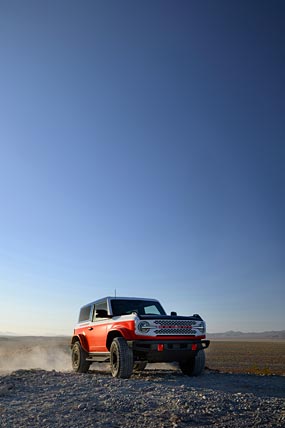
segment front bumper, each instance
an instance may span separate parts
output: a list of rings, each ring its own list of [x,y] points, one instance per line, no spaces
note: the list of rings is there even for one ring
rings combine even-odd
[[[196,355],[199,350],[207,348],[211,342],[208,340],[161,340],[140,340],[128,341],[129,346],[133,351],[134,355],[136,359],[142,360],[150,362],[167,362],[182,361],[192,357]]]

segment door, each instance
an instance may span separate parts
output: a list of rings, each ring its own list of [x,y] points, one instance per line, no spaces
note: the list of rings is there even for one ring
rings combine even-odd
[[[107,316],[108,312],[107,311],[107,301],[102,301],[94,304],[95,306],[93,314],[93,318],[92,322],[88,328],[88,338],[89,348],[90,352],[108,352],[106,346],[107,326],[109,322],[109,318]]]

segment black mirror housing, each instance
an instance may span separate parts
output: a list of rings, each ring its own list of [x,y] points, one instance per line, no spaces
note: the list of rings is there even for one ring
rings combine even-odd
[[[107,318],[109,317],[107,312],[108,311],[103,309],[100,309],[96,310],[96,318]]]

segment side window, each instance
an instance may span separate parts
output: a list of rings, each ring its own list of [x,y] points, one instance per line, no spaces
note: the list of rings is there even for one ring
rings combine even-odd
[[[93,315],[93,321],[99,321],[105,318],[107,318],[108,312],[107,305],[107,301],[101,301],[103,302],[96,303]]]
[[[82,308],[81,307],[79,318],[79,322],[86,321],[88,321],[90,316],[91,305],[87,306],[86,306]]]

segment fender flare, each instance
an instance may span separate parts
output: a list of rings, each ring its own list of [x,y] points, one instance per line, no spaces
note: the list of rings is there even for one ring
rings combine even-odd
[[[72,349],[72,345],[77,341],[79,341],[81,346],[84,351],[88,353],[89,352],[88,347],[88,343],[85,335],[81,334],[77,334],[79,335],[75,335],[72,337],[71,346]]]
[[[127,340],[132,340],[133,338],[133,331],[123,326],[120,326],[116,325],[116,328],[109,330],[108,334],[114,332],[119,332],[124,339]]]
[[[109,330],[106,339],[106,345],[107,349],[109,349],[111,345],[112,339],[110,341],[110,338],[119,337],[119,336],[123,337],[126,341],[133,340],[133,336],[131,331],[128,329],[122,326],[116,326],[116,328]]]

